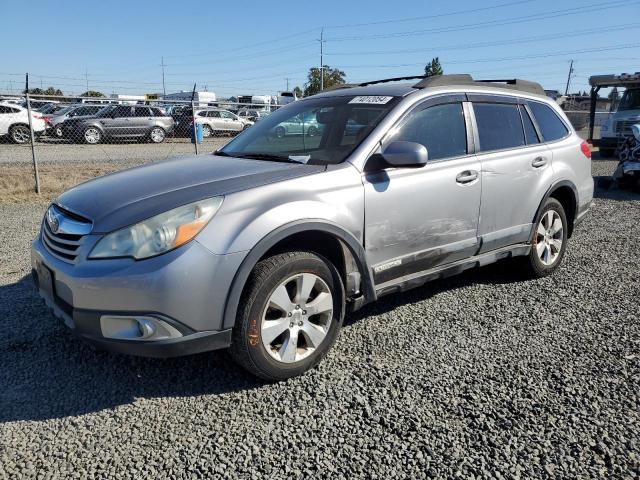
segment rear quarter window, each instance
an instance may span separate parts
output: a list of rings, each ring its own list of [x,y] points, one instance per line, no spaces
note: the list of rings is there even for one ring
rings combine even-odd
[[[567,128],[563,122],[553,110],[552,108],[544,104],[536,102],[528,102],[528,105],[534,116],[539,129],[543,137],[543,141],[547,142],[557,140],[566,137],[569,132]]]

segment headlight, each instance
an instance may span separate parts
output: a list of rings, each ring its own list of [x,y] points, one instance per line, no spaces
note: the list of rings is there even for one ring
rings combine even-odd
[[[204,227],[219,209],[222,203],[223,197],[215,197],[182,206],[150,218],[134,225],[118,230],[107,235],[98,242],[88,257],[95,258],[132,257],[138,259],[146,258],[164,253],[183,245],[195,237]]]

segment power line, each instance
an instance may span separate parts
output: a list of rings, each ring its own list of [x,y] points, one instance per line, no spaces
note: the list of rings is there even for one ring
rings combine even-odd
[[[474,13],[517,5],[525,3],[530,3],[535,0],[519,0],[495,5],[491,6],[468,9],[445,13],[422,16],[402,18],[403,19],[386,20],[361,23],[338,25],[328,26],[325,28],[332,29],[347,28],[395,23],[400,23],[421,20],[440,18],[464,14]]]
[[[601,26],[597,28],[553,34],[524,37],[500,40],[467,44],[459,44],[428,47],[430,48],[378,51],[344,52],[325,53],[330,56],[371,55],[402,54],[403,53],[423,53],[432,51],[457,50],[505,45],[506,44],[510,45],[518,43],[528,43],[587,35],[600,34],[608,34],[613,31],[618,31],[632,29],[640,29],[640,24],[636,23],[608,26]]]
[[[508,18],[451,26],[391,33],[383,34],[361,35],[336,37],[327,39],[331,42],[340,41],[363,40],[369,40],[424,35],[435,33],[444,33],[483,28],[487,26],[499,26],[530,22],[574,14],[579,14],[590,13],[614,7],[628,6],[640,3],[636,0],[616,0],[614,1],[597,3],[579,7],[572,7],[572,8]]]

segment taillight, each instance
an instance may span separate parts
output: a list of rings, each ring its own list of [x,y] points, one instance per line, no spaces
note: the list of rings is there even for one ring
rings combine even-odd
[[[589,144],[585,141],[583,141],[580,146],[582,152],[586,158],[591,159],[592,156],[591,151]]]

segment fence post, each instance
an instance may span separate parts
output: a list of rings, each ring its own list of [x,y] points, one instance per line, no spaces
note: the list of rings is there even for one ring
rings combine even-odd
[[[198,153],[198,144],[197,131],[196,120],[195,107],[195,103],[192,99],[191,103],[192,111],[193,133],[195,152],[196,156]]]
[[[41,192],[40,187],[40,181],[39,177],[38,166],[35,149],[34,140],[34,135],[32,121],[32,112],[30,104],[30,100],[28,91],[27,89],[26,98],[27,107],[28,115],[28,119],[30,134],[30,139],[35,179],[35,189],[38,196]]]

